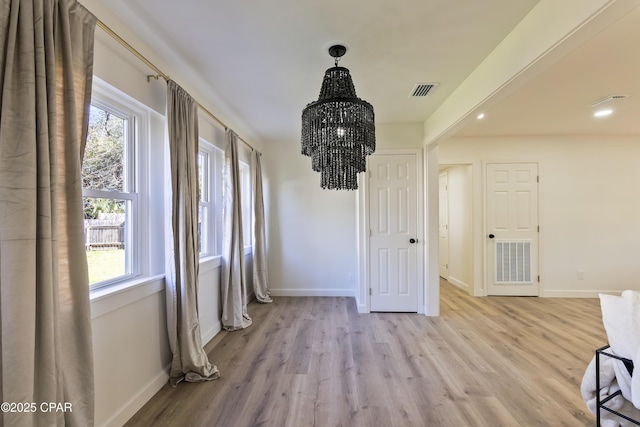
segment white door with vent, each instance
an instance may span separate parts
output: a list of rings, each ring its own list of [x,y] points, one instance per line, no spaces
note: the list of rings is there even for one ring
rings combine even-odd
[[[448,279],[449,275],[449,211],[448,182],[448,174],[446,171],[439,174],[439,275],[445,279]]]
[[[529,296],[539,296],[538,258],[538,165],[534,163],[492,164],[486,164],[486,226],[488,295]]]
[[[370,238],[369,247],[371,300],[370,298],[370,311],[401,312],[418,312],[418,243],[418,230],[417,179],[416,154],[394,154],[392,155],[372,155],[369,159],[369,210]]]

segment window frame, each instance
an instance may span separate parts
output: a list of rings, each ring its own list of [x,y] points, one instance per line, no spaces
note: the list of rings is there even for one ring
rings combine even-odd
[[[91,105],[115,115],[126,120],[126,128],[123,133],[124,138],[124,181],[122,191],[97,190],[82,188],[82,197],[92,197],[123,200],[130,205],[126,211],[125,248],[130,248],[125,254],[125,274],[100,282],[89,285],[89,292],[102,290],[118,285],[124,285],[128,282],[132,283],[141,277],[148,275],[148,250],[143,243],[148,235],[148,230],[142,226],[142,218],[148,217],[148,203],[143,202],[148,195],[149,147],[149,109],[137,101],[101,80],[94,78],[92,93]]]

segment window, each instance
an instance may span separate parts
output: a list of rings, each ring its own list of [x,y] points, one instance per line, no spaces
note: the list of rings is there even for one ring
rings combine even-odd
[[[243,234],[244,248],[252,246],[253,240],[252,219],[252,200],[251,177],[251,171],[249,165],[243,162],[239,162],[241,194],[241,201]]]
[[[123,92],[94,76],[87,138],[82,168],[83,197],[85,222],[85,240],[91,295],[100,296],[110,292],[109,286],[118,285],[117,289],[134,284],[143,283],[146,278],[164,273],[164,235],[165,189],[164,162],[164,135],[166,124],[164,117]]]
[[[139,206],[136,184],[136,115],[95,99],[90,108],[89,126],[82,168],[83,200],[86,254],[89,270],[89,284],[93,289],[132,277],[138,273],[136,261],[138,257],[135,237]]]
[[[209,159],[208,153],[200,151],[198,154],[198,251],[200,256],[207,255],[209,251],[208,239],[205,238],[208,234],[209,223],[208,219],[210,208],[210,203],[208,189],[208,173]]]
[[[200,139],[199,143],[198,164],[199,194],[198,231],[198,241],[200,257],[206,257],[220,254],[221,242],[221,232],[222,220],[221,216],[222,206],[221,200],[222,162],[223,155],[222,151],[215,147],[204,139]]]

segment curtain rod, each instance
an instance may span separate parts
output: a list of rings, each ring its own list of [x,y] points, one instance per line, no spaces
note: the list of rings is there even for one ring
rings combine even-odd
[[[142,62],[158,74],[157,75],[151,76],[147,76],[147,81],[150,81],[150,78],[155,78],[162,77],[165,81],[169,81],[170,77],[164,73],[155,65],[132,46],[103,22],[97,18],[97,26],[99,27]],[[219,124],[226,129],[232,129],[220,119],[212,113],[205,107],[201,103],[196,101],[199,108]],[[257,151],[254,147],[245,140],[239,136],[237,137],[253,151]]]

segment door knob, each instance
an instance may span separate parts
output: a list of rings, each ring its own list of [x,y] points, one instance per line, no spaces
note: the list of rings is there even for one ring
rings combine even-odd
[[[487,236],[491,239],[492,239],[496,236],[494,234],[490,234]]]
[[[408,241],[412,244],[417,243],[418,240],[413,238],[412,238]]]

